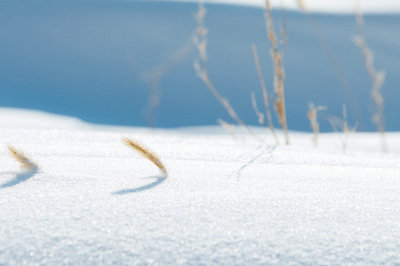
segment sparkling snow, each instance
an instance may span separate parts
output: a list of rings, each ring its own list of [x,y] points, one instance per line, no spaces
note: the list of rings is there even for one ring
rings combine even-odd
[[[400,264],[400,134],[389,133],[390,152],[387,156],[380,153],[377,134],[358,133],[351,137],[348,153],[342,154],[338,133],[321,135],[321,148],[312,148],[310,134],[291,132],[292,145],[273,147],[271,137],[265,129],[256,129],[257,133],[266,139],[266,143],[260,143],[240,133],[235,138],[218,128],[186,128],[170,130],[152,130],[140,128],[93,126],[74,119],[37,112],[11,109],[0,109],[0,264],[64,264],[85,265],[108,264],[221,264],[225,265],[294,264]],[[167,178],[161,176],[156,167],[122,144],[121,139],[125,136],[140,140],[159,154],[170,172]],[[40,166],[37,172],[23,174],[6,149],[8,143],[22,150]]]

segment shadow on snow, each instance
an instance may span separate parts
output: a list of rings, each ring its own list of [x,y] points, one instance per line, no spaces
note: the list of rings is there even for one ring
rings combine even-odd
[[[139,187],[127,189],[124,189],[114,192],[113,195],[123,195],[127,194],[140,192],[148,190],[153,188],[159,185],[164,182],[167,178],[167,175],[162,175],[158,176],[150,176],[145,178],[153,178],[157,179],[153,182]]]
[[[36,167],[31,169],[30,169],[16,174],[14,178],[0,185],[0,188],[3,189],[17,185],[20,183],[24,182],[31,178],[38,172],[38,168]]]

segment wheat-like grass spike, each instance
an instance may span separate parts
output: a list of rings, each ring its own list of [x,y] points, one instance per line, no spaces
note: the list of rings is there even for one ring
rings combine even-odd
[[[138,153],[150,161],[154,164],[160,169],[162,173],[167,174],[167,171],[164,165],[158,155],[143,145],[133,140],[128,138],[124,138],[123,140],[125,144],[137,151]]]
[[[9,151],[16,161],[18,162],[24,167],[28,169],[33,169],[37,168],[37,165],[28,158],[23,152],[19,151],[13,147],[9,145],[8,148]]]

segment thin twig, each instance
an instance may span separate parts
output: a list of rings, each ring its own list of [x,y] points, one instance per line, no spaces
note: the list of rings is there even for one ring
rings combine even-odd
[[[347,109],[346,105],[342,105],[342,118],[340,118],[336,116],[329,116],[328,121],[335,132],[339,132],[338,128],[342,131],[342,135],[340,137],[342,148],[343,153],[346,153],[348,144],[348,141],[351,135],[355,132],[357,128],[357,124],[355,125],[350,129],[348,123],[347,113]]]
[[[259,110],[256,99],[255,94],[254,92],[251,92],[251,101],[253,109],[255,112],[258,119],[258,123],[262,126],[266,125],[265,124],[264,114]]]
[[[388,151],[388,146],[385,131],[384,101],[382,93],[382,87],[384,83],[385,79],[385,71],[379,71],[375,68],[374,63],[374,56],[373,52],[369,48],[366,41],[364,31],[364,22],[359,1],[356,10],[355,14],[357,25],[359,30],[359,34],[353,38],[354,42],[361,49],[364,59],[365,66],[370,78],[372,84],[371,91],[371,95],[374,105],[375,111],[372,117],[372,120],[381,136],[381,148],[382,152],[387,153]]]
[[[318,145],[319,132],[318,113],[320,111],[328,109],[324,106],[315,106],[314,103],[309,103],[309,108],[308,117],[310,121],[310,124],[314,134],[312,140],[313,143],[316,148]]]
[[[201,0],[199,3],[198,11],[196,15],[197,26],[196,33],[193,38],[194,43],[197,49],[199,54],[199,58],[194,62],[194,68],[197,75],[207,87],[211,92],[217,100],[225,109],[233,120],[239,125],[243,126],[251,135],[255,136],[253,132],[250,129],[243,121],[235,111],[228,100],[220,94],[212,82],[209,76],[207,66],[207,35],[208,31],[205,27],[204,22],[204,18],[206,14],[206,10]]]
[[[148,103],[147,118],[147,122],[150,127],[155,127],[157,123],[157,114],[161,99],[161,87],[160,85],[162,77],[171,69],[185,59],[188,54],[189,54],[193,47],[193,43],[189,39],[180,47],[169,56],[166,61],[156,66],[149,72],[143,75],[145,80],[148,84],[150,95]]]
[[[279,140],[277,136],[276,132],[274,128],[271,112],[269,102],[268,92],[265,83],[262,73],[260,65],[258,53],[255,44],[252,44],[252,47],[253,55],[257,71],[261,87],[262,88],[263,98],[266,114],[269,128],[274,137],[276,144],[279,144]]]
[[[290,143],[289,139],[287,123],[285,104],[284,89],[284,82],[285,76],[282,59],[283,61],[284,50],[286,43],[287,36],[284,30],[283,32],[284,36],[283,37],[282,46],[283,47],[279,48],[279,43],[276,36],[272,16],[271,5],[269,0],[265,0],[266,6],[266,23],[268,39],[270,40],[272,48],[271,51],[271,56],[273,60],[274,76],[274,90],[277,96],[274,103],[276,111],[278,114],[278,118],[283,130],[285,136],[285,140],[286,144]]]

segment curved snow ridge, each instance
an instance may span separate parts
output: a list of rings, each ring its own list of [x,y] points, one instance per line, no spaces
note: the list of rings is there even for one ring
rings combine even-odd
[[[71,117],[62,115],[52,114],[46,112],[35,110],[24,109],[14,108],[6,108],[2,107],[0,110],[0,128],[2,128],[2,131],[12,129],[25,129],[29,128],[30,130],[39,129],[57,129],[84,128],[87,124],[76,118]]]
[[[164,130],[152,130],[136,128],[101,127],[88,124],[72,118],[33,111],[4,108],[0,110],[0,121],[3,126],[0,136],[4,144],[12,143],[30,153],[40,161],[49,158],[56,158],[66,160],[73,158],[85,158],[111,160],[124,160],[130,158],[134,160],[142,160],[140,156],[125,148],[120,139],[125,136],[131,137],[147,145],[157,152],[166,163],[173,162],[225,163],[245,166],[269,164],[277,165],[318,166],[365,168],[386,168],[394,170],[400,169],[397,153],[400,148],[397,133],[390,133],[393,154],[389,155],[380,155],[378,146],[372,145],[375,134],[357,133],[357,137],[351,140],[348,154],[343,154],[340,147],[334,143],[338,136],[334,134],[321,134],[321,149],[312,148],[309,139],[309,134],[291,132],[294,146],[279,146],[275,148],[271,143],[260,144],[249,137],[246,142],[242,135],[232,136],[225,132],[219,127],[211,127],[187,128]],[[0,158],[9,158],[8,152],[4,149],[0,151]],[[263,131],[253,128],[259,137],[263,137]]]
[[[248,143],[244,145],[238,143],[228,135],[221,140],[221,136],[210,135],[201,137],[178,137],[170,134],[152,135],[148,133],[144,135],[140,134],[128,134],[146,144],[159,154],[162,159],[166,164],[180,162],[184,164],[189,162],[218,164],[223,163],[239,166],[251,167],[253,165],[287,165],[298,166],[339,167],[400,170],[400,164],[398,158],[394,155],[377,155],[376,153],[344,154],[339,149],[335,152],[295,146],[276,146],[269,144]],[[121,139],[121,133],[88,131],[84,132],[72,131],[57,131],[43,130],[42,134],[36,133],[37,137],[33,140],[18,144],[31,153],[40,161],[47,161],[49,157],[55,160],[72,161],[79,159],[101,160],[105,162],[114,161],[138,163],[143,162],[142,157],[123,146]],[[293,134],[294,140],[301,140],[303,134]],[[0,154],[0,158],[10,157],[4,149]],[[14,135],[21,135],[15,132]]]
[[[345,0],[326,1],[318,0],[271,0],[271,4],[273,8],[281,8],[283,7],[288,10],[292,10],[322,13],[327,13],[350,14],[355,12],[355,5],[357,1]],[[364,13],[378,13],[383,14],[387,13],[389,14],[400,13],[400,1],[394,0],[359,0],[361,3],[361,11]],[[265,7],[265,0],[205,0],[204,3],[223,4],[238,5],[258,7]],[[199,2],[195,0],[171,0],[177,2]],[[304,8],[300,7],[299,3],[303,3]],[[168,0],[160,0],[163,1],[170,1]]]

